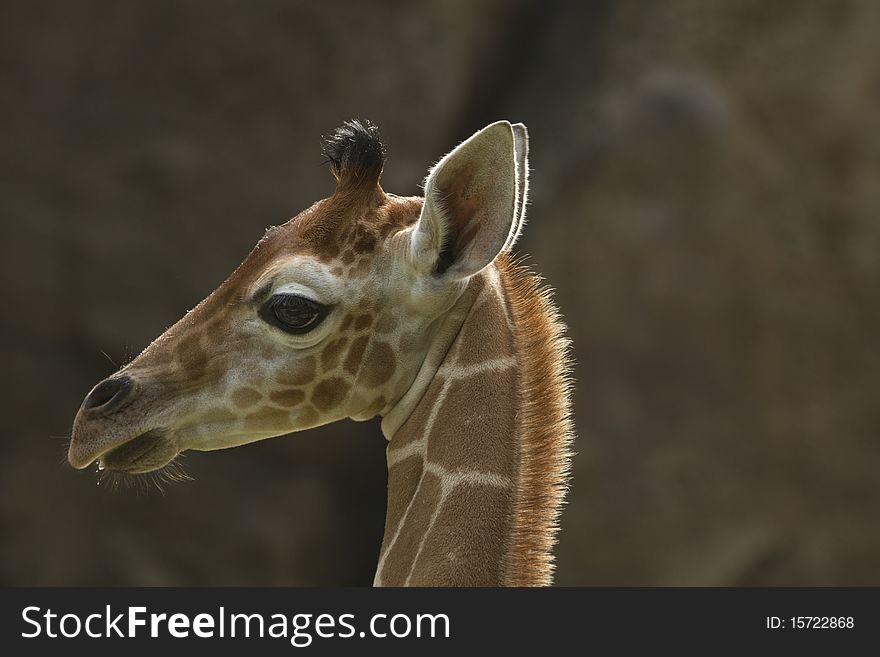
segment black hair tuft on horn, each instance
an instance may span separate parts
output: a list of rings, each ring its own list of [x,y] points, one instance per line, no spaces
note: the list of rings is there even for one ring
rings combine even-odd
[[[378,128],[368,120],[363,121],[357,119],[347,121],[330,135],[325,137],[322,143],[322,151],[337,181],[339,187],[352,184],[357,186],[378,184],[385,160],[385,150],[379,136]]]

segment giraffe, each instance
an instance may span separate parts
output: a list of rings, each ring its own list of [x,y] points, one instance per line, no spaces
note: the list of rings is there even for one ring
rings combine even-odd
[[[386,525],[374,585],[526,586],[551,584],[559,512],[567,488],[572,434],[567,338],[547,289],[510,253],[523,227],[528,193],[528,137],[525,125],[496,121],[462,142],[429,170],[422,197],[401,197],[384,191],[379,183],[386,153],[372,122],[348,121],[324,141],[323,150],[336,180],[334,193],[280,226],[270,227],[241,265],[215,290],[125,366],[89,391],[75,417],[67,460],[78,470],[97,462],[99,469],[136,474],[162,470],[185,450],[211,450],[232,447],[345,419],[366,420],[379,416],[387,445],[388,487]]]

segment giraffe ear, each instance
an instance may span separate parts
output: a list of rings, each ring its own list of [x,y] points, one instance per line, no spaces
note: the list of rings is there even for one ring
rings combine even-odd
[[[529,175],[528,152],[529,148],[528,133],[525,125],[521,123],[511,125],[514,136],[515,159],[517,170],[517,201],[514,222],[506,243],[502,250],[506,251],[512,248],[516,242],[522,230],[525,220],[525,215],[528,198],[528,179]]]
[[[478,272],[491,263],[502,250],[513,245],[520,227],[525,198],[527,163],[527,135],[523,124],[512,125],[506,121],[499,121],[488,126],[465,141],[448,154],[430,171],[425,184],[425,200],[419,220],[412,233],[410,247],[411,261],[417,270],[454,279],[466,278]]]

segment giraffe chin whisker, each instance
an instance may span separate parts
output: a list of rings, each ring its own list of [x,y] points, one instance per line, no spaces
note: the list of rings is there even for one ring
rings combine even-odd
[[[115,492],[122,488],[134,490],[139,494],[144,494],[157,490],[164,495],[166,485],[193,480],[186,472],[183,465],[180,461],[183,455],[178,455],[174,460],[156,470],[138,473],[126,471],[116,471],[99,468],[98,472],[99,476],[98,485],[108,488],[111,492]]]

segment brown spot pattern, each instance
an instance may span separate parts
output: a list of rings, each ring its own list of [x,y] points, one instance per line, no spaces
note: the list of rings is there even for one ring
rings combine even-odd
[[[321,354],[321,362],[322,370],[326,372],[335,369],[339,362],[342,351],[345,346],[348,342],[348,338],[343,336],[332,341],[325,347]]]
[[[386,237],[391,234],[399,231],[415,223],[419,217],[424,200],[420,197],[408,197],[406,198],[395,198],[389,203],[383,206],[384,215],[383,220],[379,228],[379,233],[381,237]]]
[[[393,373],[396,366],[396,361],[394,353],[390,346],[386,343],[382,341],[374,341],[370,346],[367,358],[367,363],[361,379],[364,384],[369,387],[376,387],[388,381]]]
[[[209,343],[219,343],[223,341],[227,332],[227,323],[220,318],[216,318],[210,321],[205,329],[205,334]]]
[[[200,343],[200,336],[198,332],[193,332],[184,337],[178,345],[175,353],[177,361],[180,366],[186,373],[189,378],[194,379],[199,379],[205,374],[207,363],[207,355]]]
[[[264,406],[245,417],[245,428],[256,431],[282,431],[287,430],[290,426],[290,416],[288,411],[269,406]]]
[[[321,380],[314,388],[311,399],[315,407],[322,412],[326,412],[339,405],[345,398],[351,386],[343,379],[336,377]]]
[[[259,391],[249,387],[243,387],[235,390],[230,397],[233,403],[240,408],[247,408],[253,406],[262,399],[262,395]]]
[[[290,408],[296,406],[304,401],[306,396],[302,389],[296,388],[272,392],[269,397],[272,402],[285,407]]]
[[[371,234],[367,234],[356,241],[353,248],[356,253],[366,253],[371,252],[375,249],[376,243],[376,238]]]
[[[350,348],[344,362],[344,370],[352,375],[356,374],[360,366],[368,341],[367,336],[362,336],[355,339]]]

